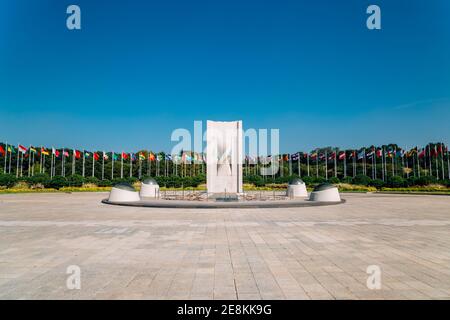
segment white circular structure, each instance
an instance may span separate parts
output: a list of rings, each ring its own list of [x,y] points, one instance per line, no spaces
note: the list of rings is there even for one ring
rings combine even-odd
[[[340,202],[341,200],[337,187],[327,183],[323,183],[316,186],[311,194],[309,199],[310,201],[325,202]]]
[[[290,198],[306,197],[308,196],[307,192],[306,185],[301,179],[295,179],[290,182],[289,182],[286,195]]]
[[[139,194],[141,198],[157,198],[159,194],[159,186],[157,182],[153,179],[151,178],[147,178],[142,182],[140,192]]]
[[[130,184],[122,183],[121,183],[116,185],[112,188],[109,196],[108,201],[113,202],[131,202],[140,201],[140,198],[138,193]]]

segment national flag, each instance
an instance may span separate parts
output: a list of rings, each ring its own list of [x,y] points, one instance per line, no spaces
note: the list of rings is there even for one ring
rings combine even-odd
[[[41,154],[44,155],[48,155],[46,156],[50,155],[49,151],[42,147],[41,150]]]
[[[283,161],[289,161],[290,155],[291,154],[284,154],[283,157]]]
[[[127,154],[124,152],[122,152],[121,156],[123,160],[127,160],[128,158],[128,154]]]
[[[118,160],[118,155],[116,153],[112,153],[112,156],[113,160],[116,160],[114,161]]]
[[[97,161],[99,160],[99,155],[97,153],[93,153],[93,156],[96,162]]]
[[[291,160],[294,161],[298,161],[300,157],[300,153],[298,152],[296,153],[291,155]]]
[[[134,153],[131,153],[131,161],[135,161],[136,159],[136,157]]]
[[[333,151],[329,157],[329,160],[334,160],[336,157],[336,153],[334,152]]]
[[[74,149],[73,151],[73,155],[76,159],[80,159],[81,157],[81,152],[77,150]]]
[[[26,153],[28,149],[25,147],[21,145],[18,146],[19,152],[22,152],[24,155]]]
[[[29,150],[30,152],[35,153],[38,151],[33,147],[30,147]]]
[[[377,149],[376,152],[376,156],[380,158],[382,157],[382,150],[381,149]]]
[[[145,156],[141,151],[139,154],[139,160],[145,160]]]
[[[151,151],[148,156],[148,159],[151,161],[155,161],[156,159],[155,160],[155,156]]]
[[[170,161],[172,161],[172,156],[170,155],[166,155],[165,158],[165,160]]]
[[[346,157],[346,153],[347,152],[343,151],[339,153],[339,155],[338,159],[341,160],[345,159]]]
[[[424,148],[422,148],[418,150],[418,156],[419,158],[423,158],[425,155],[425,151],[426,149]]]
[[[66,149],[63,153],[64,157],[69,157],[69,153]]]
[[[56,156],[54,157],[57,157],[58,158],[60,154],[59,151],[53,148],[52,149],[52,154]]]
[[[90,156],[90,152],[86,152],[85,150],[84,154],[85,158],[89,158]]]
[[[106,154],[103,150],[103,158],[104,160],[108,160],[109,158],[107,154],[107,152]]]
[[[163,160],[163,156],[160,154],[158,154],[156,160],[158,161],[162,161]]]
[[[318,152],[315,152],[311,154],[310,157],[310,158],[314,160],[315,159],[316,159],[318,154],[316,153]]]
[[[6,153],[3,147],[3,146],[0,145],[0,154],[2,154],[2,156],[5,156]]]
[[[365,157],[365,153],[363,149],[362,152],[361,150],[358,154],[358,160],[363,159]]]
[[[349,156],[349,158],[355,158],[356,156],[356,151],[352,151]]]

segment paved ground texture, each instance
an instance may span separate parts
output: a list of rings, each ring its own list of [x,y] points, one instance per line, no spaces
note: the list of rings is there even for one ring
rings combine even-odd
[[[168,209],[109,206],[99,203],[107,194],[93,193],[70,194],[32,194],[0,195],[0,299],[274,299],[450,299],[450,196],[345,194],[346,204],[332,206],[273,209]],[[381,290],[370,290],[367,286],[367,268],[372,264],[381,269]],[[80,266],[81,274],[81,289],[68,290],[66,283],[68,278],[67,268],[72,265]]]

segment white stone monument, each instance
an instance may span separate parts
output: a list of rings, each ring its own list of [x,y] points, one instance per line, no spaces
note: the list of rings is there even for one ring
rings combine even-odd
[[[207,187],[208,193],[242,194],[242,174],[243,144],[242,121],[221,122],[207,120],[207,148],[206,152],[207,172]]]

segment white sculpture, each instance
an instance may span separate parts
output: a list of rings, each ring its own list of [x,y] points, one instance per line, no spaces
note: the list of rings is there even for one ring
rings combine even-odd
[[[157,198],[159,195],[159,186],[155,180],[151,178],[147,178],[142,182],[140,192],[139,194],[141,198]]]
[[[243,151],[242,136],[242,121],[222,122],[211,121],[207,120],[207,153],[206,157],[207,167],[207,185],[208,193],[233,193],[238,194],[242,193],[242,158]]]

